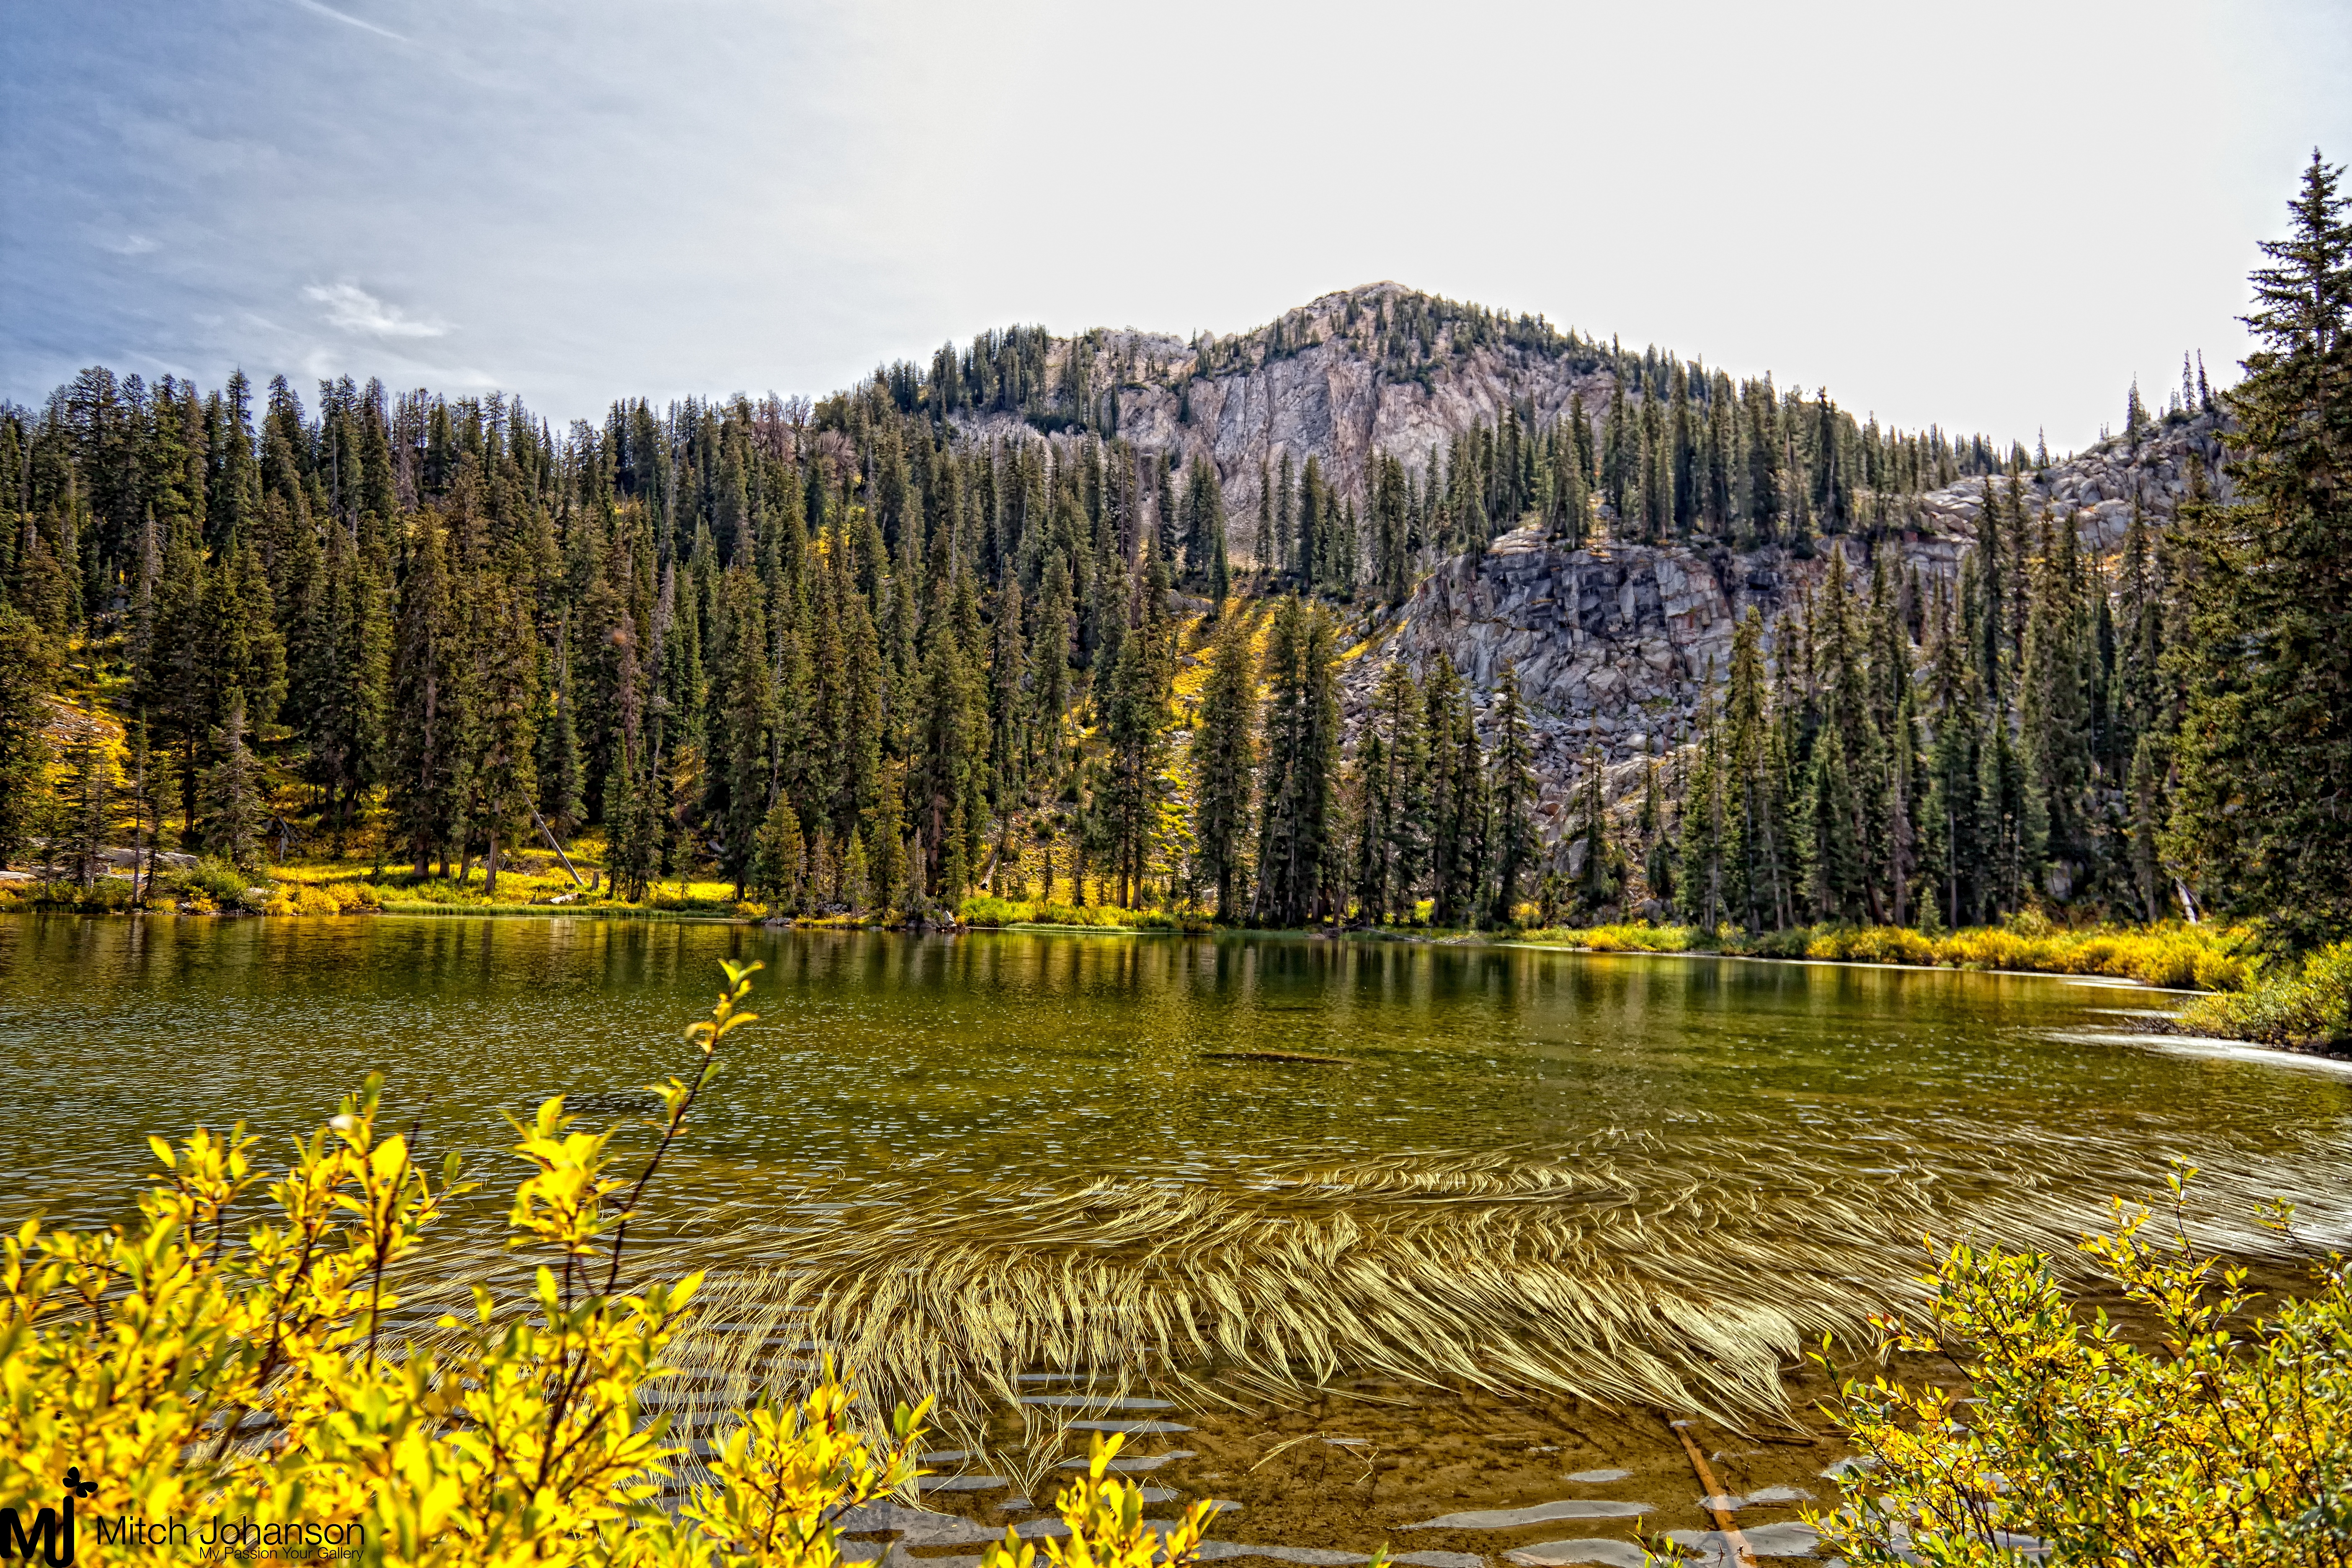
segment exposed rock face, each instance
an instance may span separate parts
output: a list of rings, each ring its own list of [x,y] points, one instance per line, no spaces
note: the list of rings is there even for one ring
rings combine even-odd
[[[1452,558],[1423,577],[1403,606],[1374,629],[1370,648],[1348,665],[1345,679],[1350,719],[1360,716],[1382,663],[1396,658],[1421,672],[1443,652],[1465,676],[1485,717],[1505,668],[1515,668],[1530,715],[1549,828],[1559,827],[1570,786],[1596,749],[1612,766],[1612,798],[1638,785],[1640,758],[1685,744],[1693,737],[1708,676],[1726,677],[1735,626],[1753,607],[1764,616],[1769,653],[1773,619],[1822,583],[1834,556],[1857,578],[1871,572],[1868,546],[1859,537],[1825,541],[1810,559],[1782,548],[1751,551],[1605,543],[1575,550],[1524,529],[1498,538],[1484,553]],[[2210,466],[2220,454],[2212,421],[2201,418],[2166,428],[2132,449],[2116,441],[2024,479],[2020,494],[2030,513],[2071,518],[2086,550],[2111,554],[2124,540],[2136,486],[2151,525],[2167,527],[2187,491],[2189,456]],[[1918,524],[1880,542],[1894,567],[1930,581],[1951,578],[1974,543],[1984,508],[1984,481],[1971,479],[1923,498]],[[2214,477],[2215,495],[2227,496],[2226,480]]]
[[[1548,422],[1566,412],[1580,393],[1589,417],[1601,418],[1615,394],[1615,376],[1581,353],[1544,352],[1502,343],[1456,349],[1450,331],[1441,334],[1424,379],[1391,376],[1375,358],[1370,313],[1381,301],[1409,292],[1392,282],[1325,296],[1286,319],[1286,330],[1318,340],[1257,363],[1195,374],[1192,353],[1180,339],[1130,332],[1100,335],[1106,354],[1123,365],[1154,367],[1149,378],[1116,386],[1117,435],[1144,450],[1213,457],[1224,489],[1229,551],[1238,564],[1255,564],[1255,521],[1264,470],[1317,457],[1335,490],[1360,501],[1371,457],[1383,450],[1420,473],[1433,449],[1458,434],[1496,421],[1506,407],[1517,406]],[[1026,430],[1013,415],[960,421],[964,429],[983,438]],[[1058,367],[1068,344],[1057,341],[1051,363]]]
[[[1570,360],[1516,348],[1482,347],[1447,359],[1425,389],[1418,381],[1390,381],[1349,343],[1323,343],[1263,367],[1195,381],[1186,392],[1192,421],[1178,423],[1179,395],[1156,388],[1127,389],[1121,393],[1120,435],[1143,446],[1209,453],[1218,465],[1227,500],[1229,547],[1239,560],[1250,560],[1263,472],[1288,456],[1297,467],[1313,455],[1341,494],[1360,498],[1372,456],[1384,450],[1420,473],[1433,449],[1461,432],[1495,422],[1507,405],[1529,405],[1546,422],[1567,411],[1580,392],[1589,416],[1598,416],[1614,395],[1614,378],[1604,372],[1578,373]]]

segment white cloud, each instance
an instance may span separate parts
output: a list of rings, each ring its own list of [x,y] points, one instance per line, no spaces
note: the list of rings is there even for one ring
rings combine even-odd
[[[304,297],[324,306],[328,324],[343,331],[383,338],[429,338],[444,336],[447,329],[440,324],[410,319],[402,310],[352,283],[312,285],[303,289]]]
[[[316,0],[295,0],[302,8],[395,42],[406,44],[410,39],[375,24],[334,9]]]
[[[151,253],[158,249],[158,242],[145,235],[131,234],[119,238],[102,238],[97,241],[100,247],[120,256],[131,257]]]

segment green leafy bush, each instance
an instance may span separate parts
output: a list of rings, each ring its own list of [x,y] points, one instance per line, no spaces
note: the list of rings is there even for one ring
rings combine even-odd
[[[1766,932],[1707,931],[1696,927],[1624,924],[1588,928],[1552,928],[1528,931],[1522,940],[1607,952],[1713,951],[1733,955],[2107,976],[2164,987],[2235,990],[2251,983],[2257,972],[2252,934],[2242,928],[2170,923],[2141,928],[2059,929],[2037,916],[2025,915],[1999,925],[1936,933],[1903,927],[1823,925]]]
[[[128,877],[99,877],[87,888],[70,880],[8,884],[0,889],[0,909],[16,908],[89,913],[113,913],[137,907],[133,882]]]
[[[959,908],[959,918],[967,925],[992,928],[1021,923],[1115,929],[1208,930],[1206,922],[1196,918],[1187,925],[1187,917],[1150,910],[1133,911],[1111,905],[1077,906],[1037,900],[1019,901],[982,894],[967,897]]]
[[[976,895],[965,900],[959,911],[960,917],[966,924],[979,927],[996,928],[1027,919],[1026,906],[989,895]]]
[[[254,885],[247,874],[219,858],[208,857],[191,868],[175,875],[163,885],[193,900],[200,900],[220,910],[258,910],[263,901],[248,898],[247,889]]]

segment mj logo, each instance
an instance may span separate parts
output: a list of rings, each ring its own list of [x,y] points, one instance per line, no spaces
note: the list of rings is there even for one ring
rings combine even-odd
[[[66,1568],[74,1562],[76,1546],[75,1500],[93,1495],[98,1489],[96,1481],[83,1481],[78,1467],[69,1468],[64,1478],[64,1496],[61,1507],[40,1507],[28,1533],[17,1508],[0,1508],[0,1559],[33,1560],[37,1548],[47,1568]]]

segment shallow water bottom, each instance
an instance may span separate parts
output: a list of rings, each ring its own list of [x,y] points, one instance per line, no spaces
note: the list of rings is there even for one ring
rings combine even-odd
[[[1206,1560],[1251,1558],[1331,1568],[1363,1563],[1377,1547],[1415,1568],[1539,1568],[1573,1563],[1640,1564],[1643,1543],[1657,1549],[1669,1538],[1707,1558],[1715,1517],[1701,1505],[1705,1490],[1665,1415],[1566,1401],[1511,1401],[1472,1392],[1443,1394],[1361,1382],[1302,1405],[1183,1412],[1155,1433],[1129,1439],[1122,1457],[1169,1454],[1149,1480],[1171,1498],[1148,1512],[1165,1517],[1196,1497],[1223,1500]],[[1691,1427],[1754,1551],[1801,1556],[1812,1550],[1801,1507],[1833,1503],[1838,1488],[1822,1474],[1850,1454],[1832,1432],[1801,1423],[1746,1433],[1703,1422]],[[994,1489],[925,1493],[922,1516],[894,1505],[850,1521],[857,1553],[947,1564],[976,1561],[979,1545],[1014,1524],[1025,1536],[1054,1528],[1049,1496],[1031,1500],[1008,1479]],[[1791,1392],[1805,1403],[1832,1392],[1819,1373],[1791,1373]],[[1071,1447],[1082,1452],[1084,1434],[1070,1433]]]

